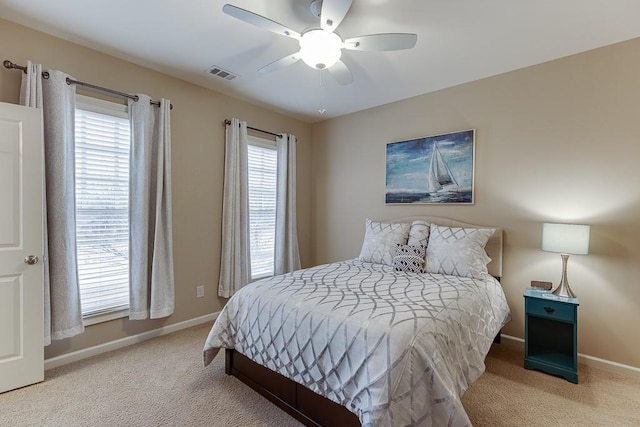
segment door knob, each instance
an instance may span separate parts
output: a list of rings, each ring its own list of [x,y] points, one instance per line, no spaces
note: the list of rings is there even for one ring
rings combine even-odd
[[[29,265],[33,265],[37,264],[39,260],[37,256],[34,255],[30,255],[24,258],[24,263],[28,264]]]

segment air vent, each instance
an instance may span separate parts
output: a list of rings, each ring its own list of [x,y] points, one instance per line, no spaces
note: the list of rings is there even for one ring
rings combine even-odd
[[[212,66],[207,72],[210,74],[230,81],[235,79],[235,78],[239,76],[235,74],[223,69],[223,68],[216,66]]]

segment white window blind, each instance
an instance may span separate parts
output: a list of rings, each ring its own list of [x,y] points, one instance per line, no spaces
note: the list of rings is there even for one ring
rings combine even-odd
[[[274,273],[275,238],[276,198],[277,164],[277,154],[275,144],[271,141],[260,142],[259,138],[251,137],[248,149],[248,155],[250,230],[250,254],[252,279],[270,276]]]
[[[125,106],[78,96],[75,118],[76,214],[76,229],[78,269],[82,312],[84,317],[127,309],[129,305],[129,164],[130,126]]]

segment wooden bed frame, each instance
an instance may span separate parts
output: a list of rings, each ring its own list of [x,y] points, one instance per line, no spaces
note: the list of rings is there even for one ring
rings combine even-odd
[[[314,392],[290,379],[255,362],[233,349],[226,349],[225,356],[225,373],[234,376],[244,383],[249,386],[305,425],[310,426],[338,426],[342,427],[361,426],[358,417],[346,408]],[[501,228],[496,228],[496,232],[488,241],[485,249],[492,261],[487,265],[490,274],[500,280],[502,273],[502,247],[503,235]],[[421,220],[443,226],[484,228],[480,226],[438,217],[426,217],[422,216],[397,219],[386,221],[397,223]],[[500,332],[493,342],[500,343]]]
[[[275,404],[289,414],[307,426],[338,426],[342,427],[361,426],[358,417],[344,407],[312,391],[290,379],[255,362],[233,349],[226,349],[225,358],[225,372],[236,377]]]

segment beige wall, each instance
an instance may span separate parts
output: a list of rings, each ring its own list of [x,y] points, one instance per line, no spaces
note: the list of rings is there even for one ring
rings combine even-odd
[[[310,125],[194,85],[0,19],[0,60],[8,59],[23,66],[29,60],[41,63],[46,67],[65,71],[80,80],[126,92],[142,92],[157,98],[170,98],[174,106],[171,115],[172,134],[174,247],[176,290],[176,313],[165,320],[143,321],[130,321],[122,319],[88,327],[83,335],[54,343],[45,350],[47,358],[218,311],[226,300],[217,297],[221,236],[221,221],[224,145],[224,128],[222,123],[225,118],[237,117],[256,127],[278,132],[294,133],[298,138],[298,210],[300,249],[303,266],[311,264],[310,219],[311,168]],[[21,72],[0,67],[0,102],[18,103]],[[205,286],[205,298],[196,299],[195,286],[201,284]]]
[[[572,256],[569,261],[569,281],[579,297],[579,352],[640,368],[640,209],[640,38],[631,41],[357,113],[313,125],[313,205],[312,212],[314,260],[318,264],[357,256],[361,246],[365,218],[382,219],[423,214],[449,217],[478,224],[502,226],[505,230],[505,254],[503,284],[514,319],[503,332],[523,338],[523,291],[532,280],[548,280],[557,285],[561,270],[560,255],[540,251],[542,221],[575,222],[592,224],[591,250],[589,256]],[[475,205],[384,205],[385,143],[471,128],[476,129]]]

